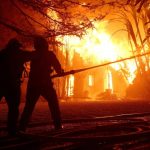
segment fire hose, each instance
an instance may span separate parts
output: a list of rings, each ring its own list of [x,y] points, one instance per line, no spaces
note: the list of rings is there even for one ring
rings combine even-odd
[[[72,70],[64,72],[61,74],[55,74],[50,77],[52,78],[60,77],[67,76],[68,75],[77,73],[92,69],[105,66],[116,63],[128,60],[133,59],[135,58],[144,56],[150,54],[150,52],[148,52],[146,53],[140,54],[125,58],[114,61],[109,62],[102,64],[90,67],[80,69]]]

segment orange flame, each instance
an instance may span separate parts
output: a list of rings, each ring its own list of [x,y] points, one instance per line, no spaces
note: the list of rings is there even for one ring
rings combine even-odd
[[[67,36],[63,37],[63,40],[64,44],[68,43],[69,47],[68,52],[70,55],[70,61],[72,60],[74,53],[74,51],[78,53],[82,58],[84,61],[84,63],[88,65],[89,59],[91,63],[91,65],[95,65],[108,61],[115,61],[115,60],[127,57],[129,57],[129,55],[131,55],[130,47],[127,42],[127,38],[126,37],[126,41],[121,39],[122,40],[116,39],[113,41],[113,39],[110,34],[106,31],[105,27],[107,24],[106,20],[105,22],[99,22],[101,23],[95,22],[95,27],[94,29],[90,29],[88,30],[86,35],[82,37],[82,39],[79,38],[75,36]],[[129,74],[127,77],[128,83],[131,83],[135,75],[136,66],[134,60],[129,60],[125,62],[116,63],[111,65],[115,70],[120,70],[118,69],[124,68],[124,64],[126,64],[126,70],[127,68]],[[113,42],[115,41],[117,41],[118,42]]]

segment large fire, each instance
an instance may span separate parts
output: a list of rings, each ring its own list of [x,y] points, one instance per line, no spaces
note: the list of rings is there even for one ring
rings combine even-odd
[[[106,31],[105,27],[107,23],[107,21],[99,23],[95,23],[95,27],[94,29],[90,29],[88,30],[86,35],[81,38],[81,39],[75,36],[67,36],[63,37],[63,40],[64,44],[68,44],[67,52],[69,55],[69,61],[72,63],[73,56],[75,52],[79,54],[82,58],[85,64],[85,65],[90,66],[95,65],[102,64],[106,62],[114,61],[123,58],[128,57],[132,55],[131,50],[126,37],[126,40],[120,39],[115,39],[114,41],[114,37],[110,36],[112,35]],[[125,71],[127,72],[126,76],[126,80],[127,84],[133,83],[132,82],[135,76],[135,72],[137,68],[134,60],[129,60],[124,62],[116,63],[109,66],[113,68],[113,69],[117,71],[121,69],[127,70]],[[113,91],[112,79],[112,75],[110,70],[108,69],[106,72],[105,76],[104,85],[104,89],[110,89]],[[89,86],[93,84],[92,77],[93,76],[89,76]],[[73,79],[71,75],[69,79],[69,85],[71,81],[72,88],[73,84]],[[72,68],[75,69],[79,69],[77,68]],[[73,94],[69,94],[67,95],[71,95]],[[62,42],[62,37],[61,40]]]
[[[105,22],[101,22],[103,23],[95,23],[95,29],[90,29],[88,30],[86,35],[82,37],[82,39],[79,38],[75,36],[65,36],[63,40],[68,42],[69,46],[69,52],[72,56],[74,51],[75,51],[80,54],[80,55],[84,60],[86,64],[89,59],[91,60],[93,64],[97,64],[108,61],[114,61],[121,58],[127,57],[131,55],[132,55],[131,52],[129,45],[123,40],[119,43],[114,43],[110,34],[106,32],[104,27]],[[131,60],[130,62],[129,60],[128,65],[130,72],[132,72],[136,69],[134,63],[133,64]],[[116,69],[118,69],[120,68],[118,64],[116,64],[112,66]]]

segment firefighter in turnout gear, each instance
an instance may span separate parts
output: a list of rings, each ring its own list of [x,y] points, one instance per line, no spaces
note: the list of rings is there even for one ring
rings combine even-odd
[[[55,89],[53,88],[53,84],[51,80],[50,75],[52,72],[52,67],[58,74],[62,74],[63,72],[63,70],[58,60],[53,52],[48,50],[48,43],[45,38],[44,38],[40,36],[36,36],[34,40],[34,45],[36,52],[36,58],[31,61],[31,65],[30,69],[28,85],[27,84],[27,89],[26,102],[25,107],[21,116],[20,125],[20,129],[21,131],[25,131],[30,118],[36,103],[38,100],[40,96],[42,96],[47,100],[48,104],[50,110],[54,125],[55,129],[61,129],[62,127],[61,121],[61,117],[59,105],[58,100]]]
[[[8,106],[8,120],[7,124],[8,130],[9,135],[15,135],[17,131],[17,122],[19,114],[20,94],[20,89],[22,73],[24,69],[24,63],[32,58],[34,54],[33,53],[35,52],[30,52],[21,50],[22,45],[17,39],[13,38],[14,39],[10,39],[8,43],[4,49],[0,52],[0,96],[0,101],[4,96]]]

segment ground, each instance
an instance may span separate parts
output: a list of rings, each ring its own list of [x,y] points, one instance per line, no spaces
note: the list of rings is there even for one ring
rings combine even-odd
[[[138,100],[140,101],[134,100],[117,100],[111,101],[107,100],[103,101],[98,101],[90,100],[86,101],[82,99],[81,100],[77,99],[76,99],[65,102],[65,101],[60,102],[60,107],[62,115],[62,119],[74,119],[83,117],[84,118],[91,117],[95,117],[106,116],[122,114],[135,113],[150,112],[150,100]],[[47,102],[42,100],[39,100],[37,103],[32,116],[32,121],[41,121],[50,119],[50,114]],[[7,106],[6,103],[1,102],[0,105],[0,111],[1,109],[0,117],[2,122],[6,121],[7,110]],[[21,103],[20,108],[20,113],[22,112],[24,105],[24,103]]]
[[[71,143],[75,140],[74,138],[80,138],[80,142],[90,137],[90,141],[98,137],[102,140],[102,136],[114,136],[113,139],[118,138],[115,134],[123,135],[124,139],[124,134],[131,131],[136,133],[139,129],[139,122],[141,127],[141,121],[143,126],[146,123],[142,121],[150,119],[150,100],[114,100],[108,101],[110,100],[101,101],[97,100],[95,101],[93,100],[73,99],[68,101],[60,100],[60,106],[62,118],[63,120],[64,130],[58,133],[54,133],[52,123],[48,106],[46,101],[40,100],[38,102],[33,113],[32,118],[27,133],[35,134],[38,136],[44,134],[47,138],[47,134],[51,135],[52,133],[55,134],[55,138],[57,137],[61,138],[65,136],[73,136],[73,138],[65,139],[69,141],[72,140]],[[6,126],[7,110],[7,104],[2,101],[0,105],[0,111],[1,109],[0,117],[1,121],[0,122],[0,127]],[[148,113],[149,115],[145,117],[140,118],[137,115],[136,118],[126,118],[126,115],[130,114],[135,115],[134,114],[144,113],[144,114]],[[25,103],[21,103],[20,108],[20,114],[22,111]],[[99,149],[100,145],[96,145],[94,149]],[[44,124],[42,125],[33,126],[37,123]],[[1,130],[0,134],[1,138],[4,134]],[[55,147],[63,144],[59,144],[55,141],[56,142]],[[119,119],[115,116],[124,116]],[[68,144],[65,140],[65,146]],[[115,120],[110,117],[115,117]],[[69,135],[68,132],[73,132]],[[131,137],[134,135],[130,135],[130,139]],[[55,146],[52,143],[51,146]],[[106,146],[103,143],[102,146]],[[114,148],[116,145],[113,144]],[[41,149],[44,150],[43,146]],[[134,124],[135,124],[136,122],[136,128]],[[109,146],[113,146],[108,144],[107,144]],[[84,129],[84,131],[80,132]],[[146,131],[150,131],[146,129]],[[127,140],[126,138],[123,140]],[[111,139],[107,139],[108,141]],[[111,143],[112,145],[112,138]],[[144,139],[145,141],[145,136]]]

